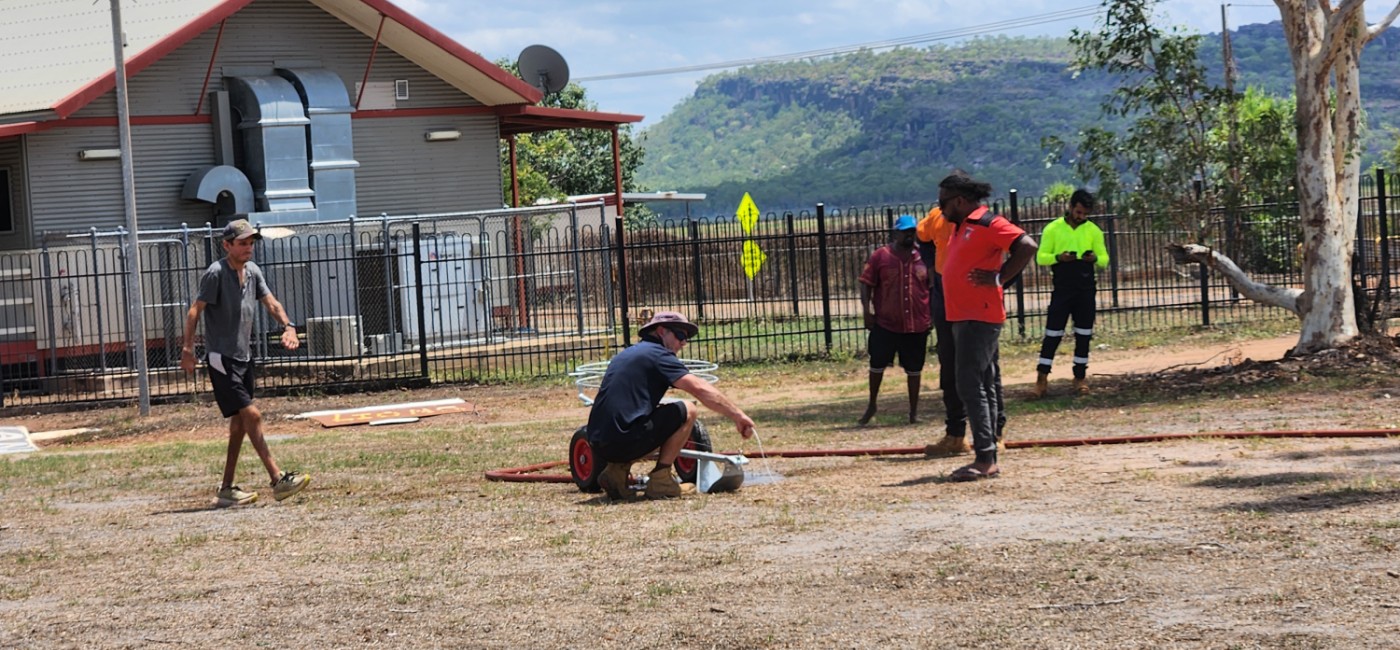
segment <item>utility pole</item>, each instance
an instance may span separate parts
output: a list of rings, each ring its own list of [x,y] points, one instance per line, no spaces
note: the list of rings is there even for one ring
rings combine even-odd
[[[1226,209],[1225,220],[1226,254],[1234,259],[1238,259],[1237,213],[1240,206],[1240,188],[1239,153],[1237,127],[1237,100],[1234,89],[1235,63],[1233,56],[1227,16],[1228,4],[1221,4],[1223,65],[1224,81],[1227,94],[1228,146],[1228,167],[1227,171],[1229,182],[1226,191]]]
[[[1228,106],[1229,134],[1230,173],[1232,182],[1238,182],[1238,169],[1236,165],[1237,145],[1237,116],[1236,103],[1234,99],[1234,78],[1236,73],[1232,50],[1230,34],[1228,26],[1227,13],[1228,4],[1221,4],[1222,30],[1222,42],[1225,88],[1231,100]]]
[[[138,242],[138,226],[134,182],[134,170],[124,51],[124,38],[122,26],[120,0],[111,0],[111,13],[115,64],[114,68],[119,143],[121,154],[122,181],[127,234],[123,242],[127,277],[127,333],[129,353],[135,365],[139,389],[139,412],[142,417],[150,415],[150,394],[140,256]]]

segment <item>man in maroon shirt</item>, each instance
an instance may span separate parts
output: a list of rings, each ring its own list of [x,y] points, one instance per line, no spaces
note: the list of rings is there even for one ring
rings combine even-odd
[[[861,303],[865,326],[869,330],[868,347],[870,357],[869,404],[857,424],[864,426],[871,420],[877,410],[877,398],[885,369],[897,357],[906,374],[909,400],[908,422],[916,422],[921,373],[925,360],[931,321],[929,305],[929,271],[915,247],[917,223],[913,216],[903,215],[895,223],[891,243],[876,250],[867,261],[859,278]]]

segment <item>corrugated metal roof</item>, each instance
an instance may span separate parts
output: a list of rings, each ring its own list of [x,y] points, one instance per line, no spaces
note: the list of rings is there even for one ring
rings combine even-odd
[[[104,76],[109,76],[114,68],[110,3],[90,0],[6,0],[0,4],[0,101],[0,115],[49,110],[70,94]],[[128,0],[121,4],[128,56],[150,47],[224,0]]]
[[[63,118],[113,88],[110,2],[100,0],[2,0],[0,10],[0,118],[51,111]],[[537,103],[541,96],[537,90],[386,0],[307,0],[372,38],[379,34],[381,43],[488,106]],[[128,74],[134,74],[255,0],[124,0],[121,5]]]

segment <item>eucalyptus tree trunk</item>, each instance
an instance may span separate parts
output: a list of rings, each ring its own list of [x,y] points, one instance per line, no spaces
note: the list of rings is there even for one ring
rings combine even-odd
[[[1277,0],[1292,58],[1295,81],[1298,158],[1297,194],[1303,231],[1304,287],[1296,302],[1302,328],[1295,352],[1306,353],[1342,346],[1358,334],[1351,279],[1360,175],[1360,126],[1359,59],[1362,46],[1396,19],[1399,3],[1381,23],[1367,27],[1362,0],[1344,0],[1333,10],[1331,0]],[[1328,100],[1335,89],[1335,110]]]

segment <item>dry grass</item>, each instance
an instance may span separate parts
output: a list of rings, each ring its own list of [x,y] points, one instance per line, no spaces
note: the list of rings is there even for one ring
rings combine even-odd
[[[463,389],[479,414],[444,416],[401,427],[325,429],[279,416],[335,404],[407,401],[459,394],[450,388],[411,394],[265,400],[278,460],[315,476],[305,496],[228,511],[209,508],[223,453],[222,425],[209,405],[166,405],[140,424],[122,410],[30,418],[33,430],[94,423],[107,429],[94,440],[0,460],[0,647],[97,647],[661,647],[1374,648],[1400,634],[1400,448],[1394,439],[1195,440],[1164,444],[1013,450],[1004,456],[1005,477],[976,485],[946,482],[957,461],[904,456],[772,459],[778,482],[673,502],[612,504],[565,484],[494,483],[482,479],[488,469],[559,459],[584,413],[567,388]],[[1081,400],[1024,401],[1024,387],[1011,387],[1012,436],[1017,439],[1272,428],[1397,427],[1395,369],[1343,378],[1307,375],[1180,396],[1133,384]],[[741,369],[722,383],[757,419],[765,448],[909,447],[933,440],[939,424],[903,425],[899,382],[889,382],[875,428],[850,427],[863,406],[864,368],[857,362]],[[737,447],[732,427],[712,414],[706,420],[720,447]],[[262,473],[249,449],[239,469],[244,485],[256,484]],[[926,420],[939,420],[937,393],[924,395]]]

